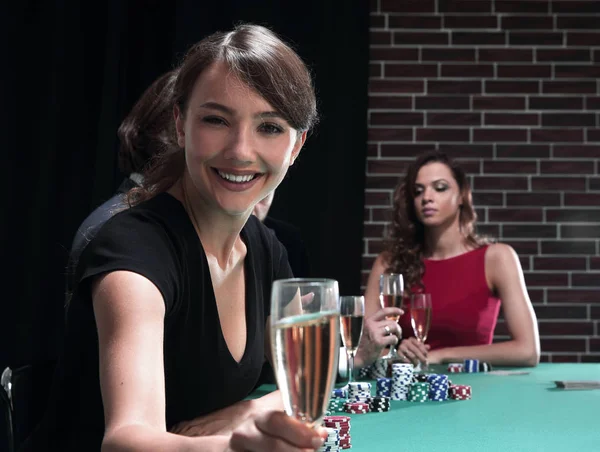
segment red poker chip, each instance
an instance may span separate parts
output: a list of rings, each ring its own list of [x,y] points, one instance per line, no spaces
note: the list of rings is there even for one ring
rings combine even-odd
[[[323,419],[324,422],[348,422],[352,419],[350,417],[346,416],[325,416]]]

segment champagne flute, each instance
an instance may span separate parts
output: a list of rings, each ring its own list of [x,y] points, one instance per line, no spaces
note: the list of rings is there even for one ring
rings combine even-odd
[[[362,335],[364,316],[364,296],[342,296],[340,299],[340,316],[342,339],[346,351],[348,363],[348,382],[351,383],[354,369],[354,358]]]
[[[415,337],[422,343],[426,341],[430,327],[432,306],[431,301],[431,295],[427,293],[420,293],[411,295],[411,307],[410,311],[411,323]],[[423,363],[423,371],[428,369],[427,363]]]
[[[270,326],[272,354],[274,358],[276,380],[282,395],[285,410],[288,415],[312,427],[320,424],[326,410],[336,378],[340,343],[340,324],[339,291],[337,281],[330,279],[297,279],[274,280],[271,296],[271,313]]]
[[[404,287],[404,283],[402,274],[394,273],[383,273],[380,278],[380,301],[382,308],[391,307],[402,307]],[[394,346],[390,346],[389,352],[381,359],[394,359],[398,356],[396,348]],[[389,320],[399,321],[399,315],[385,317]]]

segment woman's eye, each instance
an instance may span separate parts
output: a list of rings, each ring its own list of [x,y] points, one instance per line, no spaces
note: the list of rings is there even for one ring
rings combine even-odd
[[[283,128],[280,126],[276,124],[270,123],[265,123],[260,126],[259,129],[262,132],[271,135],[278,134],[283,132]]]
[[[203,117],[203,122],[210,124],[217,125],[226,124],[224,120],[222,118],[214,116]]]
[[[436,191],[441,192],[446,191],[448,187],[446,186],[438,186],[437,188],[436,186]]]

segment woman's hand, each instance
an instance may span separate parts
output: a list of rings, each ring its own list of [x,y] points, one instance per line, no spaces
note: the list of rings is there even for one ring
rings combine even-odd
[[[403,340],[398,348],[398,357],[400,361],[414,364],[415,366],[420,363],[429,363],[434,364],[429,357],[429,350],[430,346],[422,343],[414,337],[410,337]]]
[[[327,436],[327,432],[321,427],[314,429],[280,411],[266,411],[251,417],[234,429],[229,443],[228,452],[265,451],[271,451],[292,452],[318,449],[322,445],[324,440]]]
[[[364,319],[363,331],[360,343],[356,353],[355,362],[356,368],[365,367],[374,362],[380,355],[383,349],[388,346],[396,346],[400,340],[402,335],[402,330],[396,321],[386,319],[387,316],[398,316],[403,314],[403,311],[399,308],[390,307],[381,309],[369,317]]]

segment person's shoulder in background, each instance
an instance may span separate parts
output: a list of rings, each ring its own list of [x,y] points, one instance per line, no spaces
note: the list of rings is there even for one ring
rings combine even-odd
[[[311,276],[311,272],[309,254],[300,229],[294,225],[272,217],[268,215],[263,222],[264,225],[273,230],[278,239],[287,250],[289,263],[295,277],[307,277]]]

